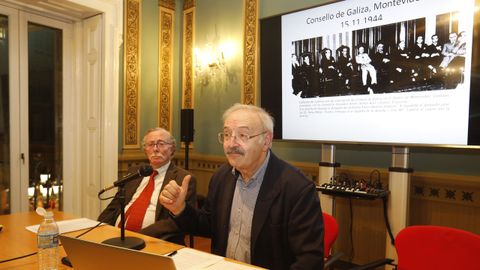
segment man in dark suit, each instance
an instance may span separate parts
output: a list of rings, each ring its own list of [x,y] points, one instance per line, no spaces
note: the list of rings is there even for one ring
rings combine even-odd
[[[426,47],[425,52],[430,56],[426,60],[427,74],[427,78],[430,84],[436,85],[436,88],[440,88],[439,84],[441,83],[439,73],[439,66],[442,60],[442,55],[441,57],[442,50],[442,46],[439,42],[439,37],[435,34],[431,36],[431,44]]]
[[[151,176],[143,177],[139,177],[129,182],[125,186],[125,201],[126,205],[125,210],[126,229],[139,232],[147,235],[184,245],[184,234],[173,221],[169,218],[169,211],[162,206],[158,200],[161,190],[168,182],[173,181],[181,185],[183,178],[187,175],[191,175],[191,173],[174,165],[171,161],[175,151],[176,145],[174,137],[167,131],[161,128],[155,128],[147,131],[143,140],[143,147],[150,164],[154,170],[153,178],[150,180]],[[114,198],[98,218],[98,220],[112,225],[118,226],[120,219],[120,207],[119,194],[118,191]],[[196,182],[194,177],[191,178],[186,196],[187,205],[188,204],[195,208],[196,200]],[[136,171],[139,167],[133,167],[128,171],[132,172]],[[140,204],[144,200],[144,205],[143,210]]]
[[[394,82],[393,89],[402,91],[403,90],[410,87],[412,83],[412,78],[415,71],[412,67],[412,58],[410,52],[406,48],[406,44],[404,40],[400,40],[397,45],[396,51],[394,50],[391,58],[392,60],[392,70],[393,76],[392,74],[391,78]]]
[[[302,60],[302,64],[299,68],[300,76],[306,84],[306,87],[302,91],[300,95],[303,98],[309,98],[317,96],[320,94],[320,75],[316,66],[314,62],[312,53],[308,52],[305,52],[301,54]]]
[[[270,149],[273,137],[273,118],[261,108],[252,105],[236,104],[223,113],[224,123],[223,132],[219,133],[219,140],[222,144],[228,161],[215,172],[211,179],[205,204],[202,209],[194,209],[184,201],[190,177],[186,177],[181,186],[172,181],[161,192],[160,202],[171,211],[172,217],[182,229],[192,233],[211,237],[212,241],[211,249],[212,253],[270,269],[323,269],[324,228],[320,204],[314,183],[310,180],[298,169],[275,156]]]

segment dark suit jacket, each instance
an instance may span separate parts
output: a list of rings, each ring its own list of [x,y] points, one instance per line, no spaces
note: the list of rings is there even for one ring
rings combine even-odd
[[[184,237],[185,235],[171,219],[168,209],[166,209],[158,202],[156,208],[155,223],[142,229],[139,233],[159,238],[184,245]],[[189,174],[192,175],[189,185],[187,196],[187,203],[193,207],[196,207],[196,178],[189,172],[176,166],[171,162],[167,170],[161,189],[171,180],[175,180],[180,186],[184,177]],[[120,213],[120,205],[118,191],[114,198],[101,214],[98,218],[98,220],[109,224],[114,225]],[[126,206],[130,200],[144,177],[139,177],[125,184],[125,204]],[[129,168],[129,172],[135,172],[139,167]]]
[[[272,152],[260,190],[253,215],[251,237],[251,264],[271,269],[323,269],[324,229],[321,207],[314,183],[303,175],[298,169],[279,159]],[[199,210],[187,205],[184,211],[174,219],[181,228],[191,233],[211,237],[212,241],[211,252],[225,257],[228,238],[231,207],[236,182],[236,178],[232,173],[232,167],[226,163],[217,170],[210,181],[208,193],[204,207]]]

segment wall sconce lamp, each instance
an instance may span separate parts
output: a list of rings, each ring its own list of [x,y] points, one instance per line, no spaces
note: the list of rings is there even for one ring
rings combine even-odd
[[[227,61],[233,57],[235,50],[233,43],[229,42],[226,42],[218,46],[209,43],[205,45],[203,49],[197,48],[194,49],[195,59],[195,72],[197,77],[201,79],[202,85],[208,85],[210,81],[223,75],[227,74]]]

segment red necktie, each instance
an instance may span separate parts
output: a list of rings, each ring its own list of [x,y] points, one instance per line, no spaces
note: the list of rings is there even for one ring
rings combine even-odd
[[[139,196],[128,209],[125,214],[126,225],[125,226],[126,229],[132,231],[140,231],[146,211],[150,202],[152,194],[153,193],[155,184],[154,181],[155,176],[158,174],[157,170],[154,170],[151,175],[149,181],[147,185]]]

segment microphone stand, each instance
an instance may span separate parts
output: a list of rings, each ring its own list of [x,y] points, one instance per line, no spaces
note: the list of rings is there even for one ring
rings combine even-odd
[[[125,237],[125,188],[123,182],[119,187],[119,199],[121,212],[120,215],[121,219],[120,220],[120,228],[121,236],[119,237],[111,238],[104,241],[102,243],[120,247],[131,249],[140,250],[145,247],[145,242],[143,239],[136,237]]]

